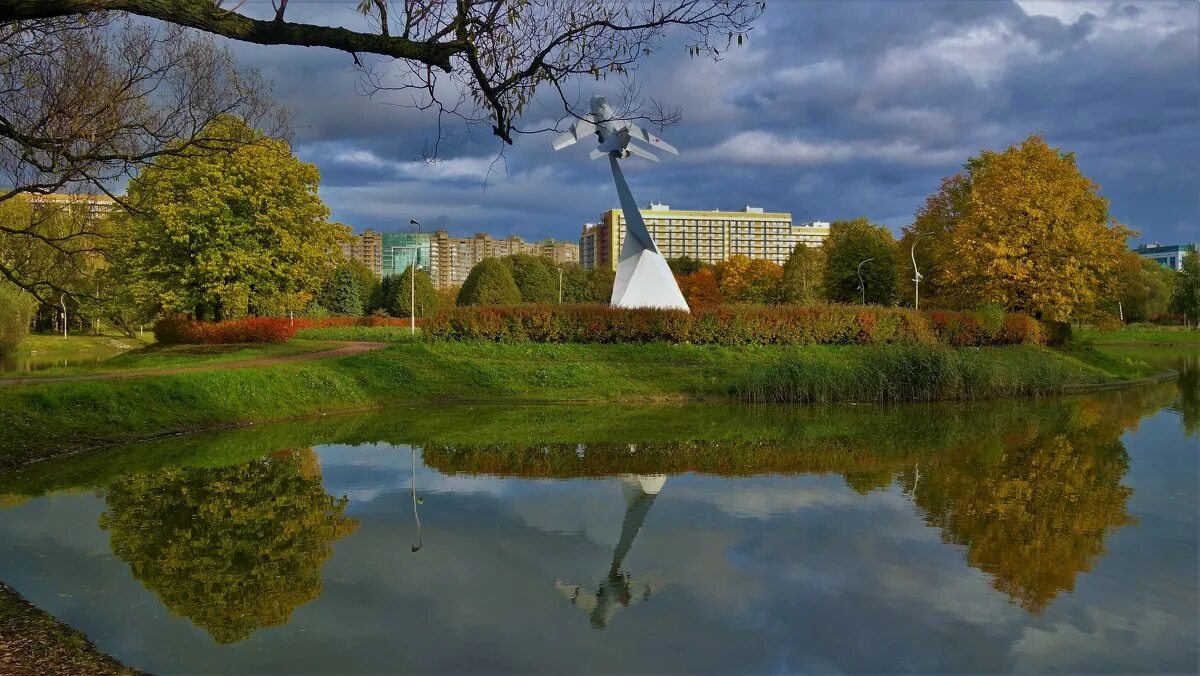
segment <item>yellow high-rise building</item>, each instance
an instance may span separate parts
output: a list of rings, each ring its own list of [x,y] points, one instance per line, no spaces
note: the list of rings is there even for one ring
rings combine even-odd
[[[783,265],[798,242],[818,248],[829,234],[829,222],[793,224],[791,214],[784,212],[766,212],[761,208],[747,206],[737,211],[711,211],[671,210],[668,205],[652,203],[639,211],[665,259],[688,256],[714,265],[736,255],[768,260]],[[625,235],[625,219],[621,209],[613,209],[604,213],[599,223],[584,225],[579,242],[581,263],[588,268],[608,266],[615,271]]]

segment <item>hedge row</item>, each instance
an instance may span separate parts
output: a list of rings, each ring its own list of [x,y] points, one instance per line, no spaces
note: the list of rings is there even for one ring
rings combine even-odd
[[[222,322],[206,322],[175,318],[162,319],[155,323],[153,330],[157,341],[161,344],[214,344],[237,343],[282,343],[294,337],[297,327],[286,317],[256,317]]]
[[[379,326],[409,326],[409,318],[367,316],[363,317],[335,317],[315,318],[259,317],[217,322],[207,322],[177,318],[160,319],[153,328],[157,342],[165,344],[281,343],[293,338],[299,329],[356,326],[374,327]]]
[[[940,342],[957,346],[976,346],[1044,343],[1039,323],[1025,315],[1001,314],[996,321],[970,313],[925,313],[904,309],[837,305],[757,307],[746,306],[703,309],[690,314],[678,311],[641,309],[619,309],[601,305],[541,305],[455,307],[425,321],[423,331],[424,338],[434,341],[479,340],[503,342],[601,343],[654,342],[736,345],[771,344],[793,345],[812,344],[931,344]]]

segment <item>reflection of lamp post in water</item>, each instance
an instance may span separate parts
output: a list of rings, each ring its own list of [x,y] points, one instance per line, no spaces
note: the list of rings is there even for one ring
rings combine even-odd
[[[416,449],[415,445],[410,445],[409,450],[413,452],[413,517],[416,521],[416,544],[412,546],[414,551],[421,549],[421,515],[416,512],[416,505],[426,502],[424,498],[416,497]]]
[[[865,305],[865,283],[861,273],[861,269],[864,264],[874,260],[874,257],[863,260],[857,265],[857,273],[859,280],[859,285],[858,289],[862,292],[862,305]]]

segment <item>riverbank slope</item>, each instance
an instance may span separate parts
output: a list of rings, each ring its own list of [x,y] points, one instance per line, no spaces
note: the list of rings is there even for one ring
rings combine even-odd
[[[400,343],[381,350],[322,361],[292,362],[235,370],[221,368],[103,381],[49,382],[0,387],[0,469],[78,449],[172,433],[408,403],[435,406],[448,402],[672,402],[778,398],[749,396],[765,377],[782,369],[809,394],[791,401],[899,401],[988,398],[1058,394],[1073,385],[1109,382],[1146,375],[1133,365],[1085,353],[1071,353],[1031,346],[973,349],[915,346],[729,347],[661,344],[509,344],[463,343]],[[929,364],[940,365],[931,375]]]

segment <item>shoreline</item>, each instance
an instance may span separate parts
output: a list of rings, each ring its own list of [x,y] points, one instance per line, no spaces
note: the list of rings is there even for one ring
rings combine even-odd
[[[912,350],[877,346],[734,349],[660,344],[618,345],[428,344],[414,343],[333,359],[285,362],[247,369],[224,369],[221,365],[173,374],[95,381],[48,382],[0,389],[0,454],[0,472],[11,471],[47,459],[97,451],[122,444],[224,429],[231,429],[402,406],[440,407],[497,404],[546,405],[615,403],[696,404],[753,402],[738,395],[738,384],[778,369],[780,362],[803,358],[810,367],[837,366],[837,374],[861,377],[885,358],[905,358]],[[873,386],[874,380],[824,387],[829,398],[810,403],[900,403],[905,401],[978,400],[1059,396],[1140,386],[1176,377],[1174,372],[1114,375],[1106,362],[1086,363],[1086,357],[1046,348],[1010,347],[984,350],[937,348],[935,356],[967,359],[966,376],[988,376],[968,387],[957,381],[951,397],[939,398],[922,389],[910,400],[868,390],[868,397],[844,396]],[[797,405],[810,401],[757,401],[756,405]],[[919,362],[901,361],[897,375]],[[818,371],[813,379],[829,378]]]

